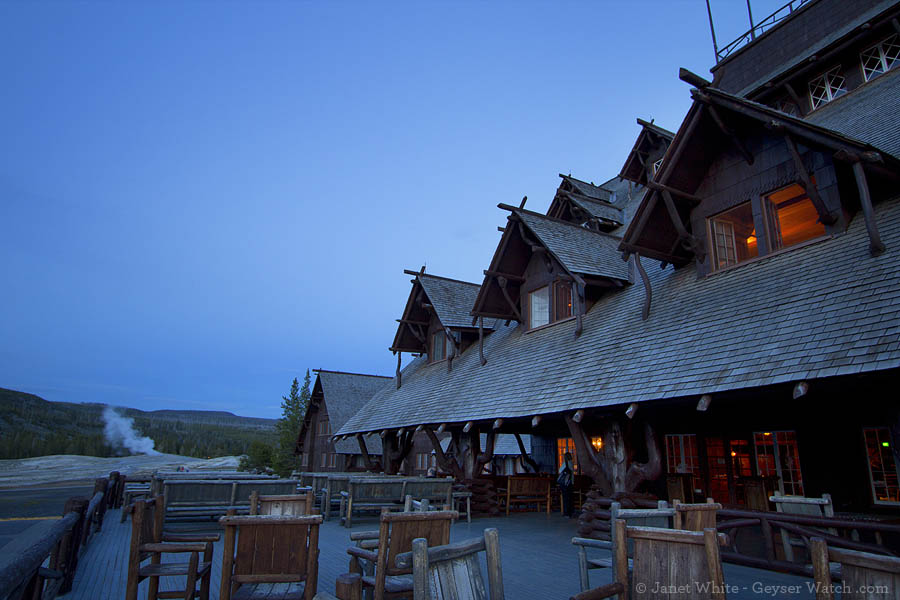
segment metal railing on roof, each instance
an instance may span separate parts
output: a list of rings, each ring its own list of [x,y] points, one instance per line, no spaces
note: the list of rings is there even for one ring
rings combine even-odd
[[[713,41],[715,49],[717,64],[734,52],[745,45],[750,43],[797,10],[804,5],[814,1],[815,0],[790,0],[788,3],[778,9],[758,23],[754,24],[749,30],[730,43],[726,46],[720,49],[716,46],[715,35],[713,30]]]

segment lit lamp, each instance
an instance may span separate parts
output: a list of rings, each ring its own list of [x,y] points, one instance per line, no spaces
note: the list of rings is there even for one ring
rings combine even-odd
[[[602,448],[603,443],[602,442],[602,437],[594,437],[591,439],[591,443],[594,449],[594,450],[599,452]]]

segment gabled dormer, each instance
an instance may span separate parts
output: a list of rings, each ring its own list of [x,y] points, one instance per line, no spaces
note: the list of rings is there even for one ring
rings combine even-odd
[[[606,188],[582,181],[567,175],[560,174],[561,182],[546,215],[598,231],[609,232],[622,226],[625,222],[622,209],[615,205],[616,198],[614,193]]]
[[[644,186],[653,178],[662,165],[663,157],[675,134],[654,124],[652,120],[648,122],[638,118],[637,123],[641,126],[641,130],[635,143],[628,155],[619,176],[634,183]]]
[[[530,331],[571,319],[577,320],[575,335],[581,334],[581,317],[601,295],[631,282],[629,266],[621,260],[617,247],[621,238],[585,228],[577,224],[500,203],[499,208],[511,211],[502,236],[475,302],[472,315],[476,317],[516,320]]]
[[[740,264],[842,233],[855,213],[862,209],[868,226],[870,251],[875,255],[883,250],[872,211],[872,202],[896,193],[900,160],[872,146],[760,104],[716,89],[701,80],[691,79],[701,87],[692,91],[695,101],[668,150],[664,162],[629,227],[620,246],[623,251],[681,266],[696,260],[701,274],[727,269]]]
[[[479,289],[477,284],[426,274],[423,267],[420,271],[403,271],[412,277],[412,287],[392,345],[390,350],[399,354],[403,352],[425,355],[429,363],[447,362],[448,368],[452,368],[452,360],[479,339],[479,326],[473,323],[470,313]],[[493,322],[481,324],[481,331],[493,331]]]

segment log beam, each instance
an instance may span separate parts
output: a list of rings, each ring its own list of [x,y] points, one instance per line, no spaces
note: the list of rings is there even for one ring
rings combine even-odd
[[[801,183],[810,199],[813,203],[819,215],[819,221],[826,225],[830,225],[836,222],[836,217],[829,212],[824,202],[819,194],[816,186],[812,181],[794,140],[789,134],[785,134],[784,138],[794,162]]]
[[[583,409],[579,409],[573,414],[572,419],[575,423],[580,423],[583,419],[585,414]]]
[[[863,165],[861,161],[855,161],[853,164],[853,170],[855,177],[863,210],[868,235],[870,240],[869,248],[871,256],[876,256],[885,251],[886,247],[881,240],[878,230],[871,199],[869,187],[867,182]]]
[[[540,423],[542,419],[542,415],[537,415],[532,418],[531,423],[532,428],[536,428]]]
[[[691,202],[695,205],[701,203],[702,199],[698,196],[683,191],[673,187],[656,182],[651,180],[647,182],[646,187],[658,191],[667,191],[673,195],[682,198]]]
[[[514,435],[519,449],[523,464],[526,468],[530,467],[533,473],[538,473],[540,470],[539,466],[527,452],[520,434],[516,432]]]
[[[749,165],[753,165],[754,158],[739,137],[725,124],[717,110],[711,103],[708,107],[710,115],[718,128],[731,142],[735,148]]]
[[[649,317],[652,299],[652,290],[649,278],[641,263],[640,255],[636,253],[632,255],[636,269],[640,276],[645,289],[645,297],[641,314],[642,320],[647,320]]]
[[[508,280],[504,277],[501,276],[496,278],[497,283],[501,290],[502,294],[506,300],[516,318],[519,322],[523,322],[521,314],[515,303],[512,300],[507,290]]]

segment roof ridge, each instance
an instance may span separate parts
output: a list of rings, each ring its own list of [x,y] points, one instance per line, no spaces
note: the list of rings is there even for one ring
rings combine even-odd
[[[481,284],[447,277],[443,276],[440,276],[428,273],[416,272],[406,270],[403,272],[409,274],[413,274],[416,276],[424,276],[433,278],[472,286],[479,287],[481,286]]]
[[[561,193],[577,197],[576,199],[580,201],[581,199],[591,202],[603,205],[612,208],[621,209],[611,202],[597,198],[596,198],[575,192],[563,190],[562,189]]]
[[[391,379],[391,376],[376,375],[370,374],[349,372],[324,369],[312,369],[313,372],[317,373],[326,373],[347,375],[360,376],[382,378],[387,379]]]
[[[610,234],[589,229],[573,223],[537,212],[522,208],[517,207],[503,203],[498,203],[499,208],[513,212],[520,212],[561,224],[583,231],[603,237],[621,241],[623,238],[619,236],[615,236]]]
[[[559,177],[566,179],[570,179],[599,189],[603,189],[603,190],[611,193],[611,190],[604,188],[600,185],[582,180],[572,176],[559,173]]]
[[[638,117],[636,122],[644,128],[654,129],[663,134],[663,135],[667,135],[671,138],[674,138],[675,133],[665,128],[661,127],[657,125],[651,121],[647,121]]]

